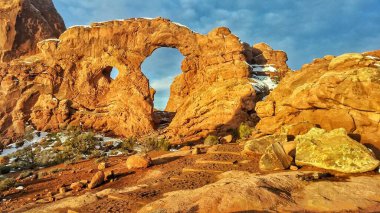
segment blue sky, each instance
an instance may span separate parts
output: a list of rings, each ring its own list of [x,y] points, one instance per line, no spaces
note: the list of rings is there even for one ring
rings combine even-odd
[[[267,43],[274,48],[286,51],[289,59],[288,63],[292,69],[299,69],[301,65],[328,54],[337,55],[348,52],[362,52],[376,49],[380,49],[380,0],[314,0],[310,1],[276,0],[164,0],[53,0],[68,27],[74,25],[85,25],[93,22],[117,19],[125,19],[133,17],[164,17],[185,25],[197,32],[204,34],[219,26],[226,26],[243,41],[252,44],[262,42]],[[143,71],[148,77],[157,91],[155,106],[163,108],[167,99],[168,91],[172,77],[180,73],[180,61],[182,57],[176,50],[158,49],[143,65]]]

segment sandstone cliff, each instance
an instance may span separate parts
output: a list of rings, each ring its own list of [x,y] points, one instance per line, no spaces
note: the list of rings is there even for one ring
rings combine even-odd
[[[91,129],[121,136],[141,135],[154,130],[152,98],[148,80],[141,71],[141,63],[158,47],[169,47],[176,48],[186,57],[182,63],[182,74],[177,77],[172,86],[168,110],[178,112],[168,129],[167,135],[175,137],[178,143],[184,140],[195,140],[212,133],[235,127],[241,122],[249,119],[249,113],[254,107],[255,92],[248,80],[250,70],[243,53],[244,48],[237,37],[226,28],[218,28],[205,35],[194,33],[189,29],[161,18],[151,20],[145,19],[132,19],[121,21],[114,21],[70,28],[57,39],[45,40],[39,43],[40,53],[21,60],[15,60],[8,64],[1,64],[0,112],[1,116],[0,129],[3,135],[22,134],[25,122],[29,122],[40,130],[52,131],[72,125],[80,125],[86,129]],[[116,67],[120,72],[116,79],[112,80],[109,75],[112,67]]]
[[[37,43],[42,40],[50,38],[58,38],[61,33],[65,30],[65,26],[63,20],[54,7],[52,0],[2,0],[0,3],[0,62],[7,62],[24,55],[31,55],[37,52]]]
[[[282,131],[291,135],[296,135],[306,133],[312,126],[318,126],[324,129],[329,130],[340,128],[344,128],[351,136],[373,148],[373,150],[379,154],[380,145],[379,141],[380,133],[380,58],[371,55],[377,51],[362,54],[345,54],[337,57],[331,56],[326,56],[323,58],[314,60],[311,64],[304,65],[301,70],[293,73],[282,80],[279,85],[267,98],[264,102],[257,103],[256,110],[261,119],[256,128],[262,132],[268,134],[278,133]]]

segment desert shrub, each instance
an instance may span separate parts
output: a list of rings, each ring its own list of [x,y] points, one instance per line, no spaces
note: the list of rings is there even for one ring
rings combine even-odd
[[[102,150],[98,150],[94,149],[96,150],[92,150],[90,155],[89,158],[98,158],[102,157],[106,155],[107,154],[101,151]]]
[[[164,151],[168,151],[170,149],[171,145],[169,141],[165,139],[158,139],[156,145],[157,149]]]
[[[25,171],[21,173],[20,173],[18,177],[18,179],[24,179],[34,174],[33,173],[32,171]]]
[[[120,149],[127,151],[130,151],[134,149],[137,144],[137,139],[133,137],[128,137],[130,138],[123,139],[120,145]]]
[[[9,189],[14,186],[15,186],[16,182],[14,178],[7,178],[3,180],[0,183],[0,191],[4,191]]]
[[[78,155],[90,155],[92,151],[96,149],[96,147],[101,145],[99,141],[97,139],[92,132],[87,132],[83,133],[76,131],[74,131],[69,134],[67,139],[63,145],[64,145],[65,149],[66,152],[70,153],[75,156]]]
[[[38,157],[36,157],[36,165],[40,166],[41,167],[51,166],[62,163],[66,160],[67,160],[69,156],[67,156],[65,152],[61,151],[57,151],[53,149],[47,149],[42,151],[34,154]]]
[[[48,172],[52,174],[58,173],[64,171],[65,171],[65,169],[59,168],[54,168],[56,169],[52,169]]]
[[[278,76],[274,76],[272,79],[273,82],[277,84],[279,84],[280,80],[280,77]]]
[[[142,146],[142,152],[148,152],[154,150],[158,150],[167,151],[169,150],[171,145],[170,144],[168,140],[161,138],[162,139],[156,138],[148,138],[141,144]]]
[[[102,162],[107,162],[108,160],[108,156],[102,156],[98,158],[96,158],[94,162],[97,164],[101,163]]]
[[[29,141],[33,140],[34,136],[34,130],[32,126],[27,126],[25,129],[25,133],[23,139],[27,141]]]
[[[48,173],[44,171],[42,172],[38,172],[38,177],[37,175],[38,179],[42,179],[44,177],[48,175]]]
[[[17,142],[16,140],[15,146],[16,148],[20,148],[21,147],[24,145],[24,141],[22,140],[18,140]]]
[[[14,153],[13,153],[8,157],[14,157],[15,159],[15,161],[10,165],[14,168],[23,169],[30,169],[35,167],[36,165],[36,157],[31,146],[28,146],[24,148],[19,150]]]
[[[117,150],[111,150],[109,153],[109,155],[113,156],[118,155],[119,151]]]
[[[204,144],[207,145],[215,145],[219,144],[219,141],[217,136],[209,135],[209,137],[208,135],[204,141]]]
[[[7,166],[0,166],[0,174],[7,174],[11,171],[11,167]]]
[[[48,147],[51,143],[52,144],[53,141],[46,138],[47,139],[42,139],[39,141],[39,145],[43,147],[44,148]]]
[[[249,137],[250,136],[252,132],[252,128],[248,125],[245,123],[241,123],[239,127],[238,128],[238,135],[240,139]]]

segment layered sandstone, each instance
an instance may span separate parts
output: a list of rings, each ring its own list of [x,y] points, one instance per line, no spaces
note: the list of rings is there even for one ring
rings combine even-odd
[[[246,48],[245,53],[247,57],[247,62],[251,64],[264,65],[269,65],[276,69],[277,71],[275,74],[281,79],[289,72],[291,71],[287,64],[288,59],[287,54],[283,51],[279,50],[275,50],[267,44],[265,43],[258,43],[250,47],[246,43],[245,48]]]
[[[249,68],[243,53],[244,49],[238,38],[226,28],[216,28],[206,35],[195,33],[186,27],[173,23],[166,19],[158,18],[154,19],[133,19],[95,23],[90,26],[79,26],[70,28],[57,39],[44,40],[38,44],[40,53],[27,58],[13,61],[9,64],[1,64],[0,77],[0,129],[3,135],[21,135],[26,121],[41,131],[55,131],[71,125],[122,136],[138,136],[154,130],[153,103],[149,81],[141,71],[141,64],[156,49],[162,47],[176,48],[186,57],[182,62],[182,72],[174,81],[168,106],[169,111],[177,112],[166,134],[176,142],[200,139],[211,133],[215,133],[236,127],[243,121],[249,119],[249,112],[254,110],[255,92],[248,80]],[[110,72],[113,66],[119,70],[119,76],[113,81],[110,77]]]
[[[288,172],[260,175],[237,171],[230,171],[220,175],[220,180],[214,183],[206,185],[202,187],[191,190],[180,190],[166,193],[164,197],[148,204],[138,211],[141,213],[158,211],[163,212],[190,212],[194,211],[201,212],[265,212],[269,211],[280,212],[354,212],[361,211],[370,212],[378,210],[380,208],[378,192],[380,189],[380,176],[359,176],[347,178],[342,181],[303,181],[301,177],[324,175],[320,173],[300,172]]]
[[[380,145],[379,141],[380,135],[380,59],[374,56],[369,56],[367,52],[366,54],[345,54],[337,57],[331,56],[327,56],[321,59],[317,59],[310,64],[304,65],[301,70],[293,73],[287,76],[282,80],[277,88],[269,95],[265,101],[257,104],[256,111],[261,118],[256,128],[260,131],[267,134],[278,133],[285,130],[283,133],[302,134],[306,133],[311,127],[317,126],[329,131],[338,128],[343,128],[354,138],[366,144],[379,154]]]
[[[61,33],[66,29],[63,20],[54,7],[52,0],[2,0],[0,3],[0,62],[6,62],[24,55],[31,55],[37,53],[37,43],[42,40],[50,38],[58,38]]]

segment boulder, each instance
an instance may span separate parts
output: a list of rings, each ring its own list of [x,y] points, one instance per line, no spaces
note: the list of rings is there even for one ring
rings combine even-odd
[[[88,183],[88,188],[91,189],[95,188],[101,185],[102,184],[103,184],[105,177],[105,175],[103,171],[98,171],[92,178],[89,184]]]
[[[13,59],[19,58],[21,56],[31,55],[37,53],[37,43],[45,39],[54,38],[58,38],[62,32],[66,31],[66,28],[63,20],[56,10],[52,0],[9,0],[0,2],[0,62],[8,62]]]
[[[304,134],[313,127],[319,127],[329,131],[338,128],[344,128],[348,134],[354,136],[362,143],[372,147],[374,152],[380,157],[380,84],[379,80],[380,64],[380,58],[368,55],[372,52],[361,54],[345,54],[337,57],[329,56],[319,59],[314,60],[312,63],[304,65],[301,70],[294,72],[288,74],[262,103],[257,103],[256,110],[261,119],[256,126],[257,131],[267,134],[273,134],[283,132],[290,135],[297,135]],[[274,106],[274,113],[268,110],[268,106]]]
[[[151,158],[147,155],[143,155],[137,154],[138,155],[133,155],[127,158],[126,165],[128,169],[135,169],[146,168],[150,166],[152,162]]]
[[[266,136],[259,138],[255,139],[251,139],[245,142],[244,148],[243,152],[250,152],[256,154],[264,154],[269,146],[277,142],[281,144],[287,142],[287,136],[285,135],[268,135],[270,136]]]
[[[81,182],[75,182],[71,184],[70,187],[71,190],[76,191],[76,192],[81,190],[82,188],[83,190],[84,184]]]
[[[274,170],[281,170],[288,169],[290,166],[293,159],[293,158],[286,154],[281,144],[277,142],[274,143],[268,146],[265,152],[261,157],[259,163],[259,167],[261,170],[265,170],[269,171]]]
[[[109,165],[105,162],[100,162],[98,165],[98,170],[105,170],[108,166]]]
[[[346,130],[342,128],[336,129],[329,132],[325,130],[317,128],[312,128],[307,134],[303,135],[297,136],[295,140],[297,144],[296,147],[296,156],[295,161],[297,165],[309,165],[325,169],[328,169],[346,173],[357,173],[371,171],[375,169],[379,166],[380,162],[374,158],[373,153],[363,145],[347,136]]]

